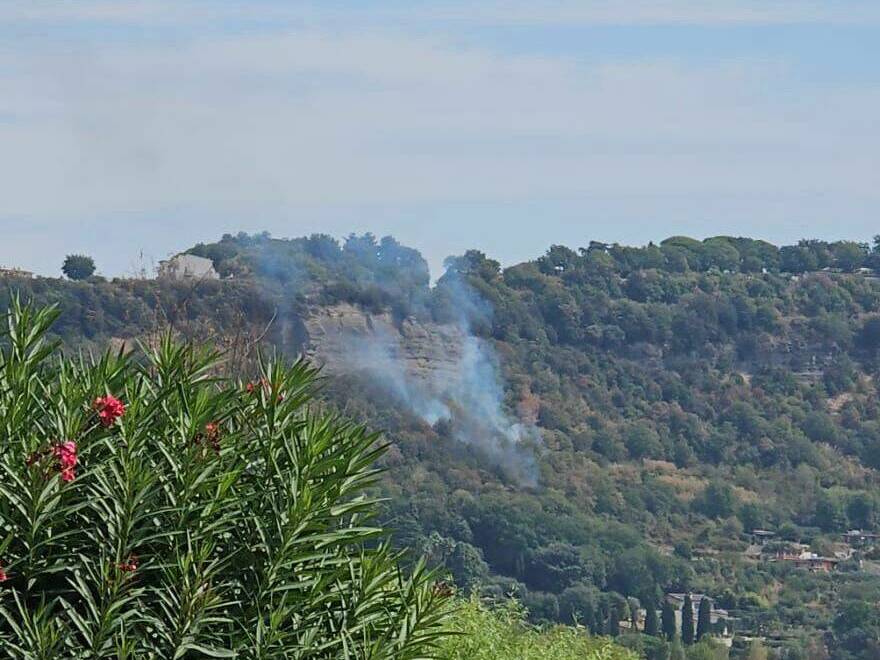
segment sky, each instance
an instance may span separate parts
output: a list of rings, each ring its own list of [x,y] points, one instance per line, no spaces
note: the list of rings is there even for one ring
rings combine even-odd
[[[420,249],[437,277],[444,257],[477,247],[507,265],[539,256],[553,243],[581,247],[594,240],[640,245],[672,235],[744,235],[787,244],[806,237],[868,241],[880,228],[880,2],[872,1],[630,0],[465,1],[125,0],[3,0],[0,8],[0,263],[55,276],[66,253],[92,254],[102,274],[125,277],[199,241],[216,240],[224,233],[268,231],[276,237],[373,231]]]

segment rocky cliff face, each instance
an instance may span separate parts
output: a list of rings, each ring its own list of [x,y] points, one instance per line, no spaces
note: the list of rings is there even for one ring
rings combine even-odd
[[[362,370],[380,370],[403,369],[405,376],[426,383],[437,383],[446,378],[455,378],[462,358],[465,335],[458,326],[424,323],[409,318],[398,324],[389,313],[371,314],[350,304],[339,304],[334,306],[313,308],[303,321],[308,335],[305,352],[316,364],[323,365],[327,373],[345,373]]]

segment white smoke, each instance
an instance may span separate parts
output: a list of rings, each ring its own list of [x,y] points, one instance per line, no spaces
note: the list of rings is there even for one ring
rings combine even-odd
[[[431,426],[442,420],[447,422],[454,438],[481,451],[490,463],[500,468],[506,475],[524,485],[537,485],[537,467],[532,447],[538,436],[536,428],[514,420],[504,409],[504,393],[500,368],[496,354],[490,342],[472,334],[467,321],[463,319],[456,334],[458,346],[453,355],[444,355],[443,368],[414,371],[409,368],[405,346],[399,333],[374,327],[373,331],[353,336],[346,342],[348,350],[344,360],[347,368],[360,374],[372,384],[383,389],[415,415]],[[458,309],[474,309],[471,304]]]

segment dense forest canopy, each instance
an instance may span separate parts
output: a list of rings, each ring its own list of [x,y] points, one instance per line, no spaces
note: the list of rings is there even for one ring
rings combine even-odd
[[[537,485],[517,483],[473,447],[457,443],[442,420],[430,425],[355,374],[332,381],[325,391],[326,402],[383,429],[393,446],[384,459],[385,519],[397,530],[397,539],[446,567],[460,586],[495,595],[518,592],[534,620],[577,621],[595,631],[614,633],[637,609],[660,609],[666,593],[704,593],[733,616],[740,631],[765,638],[779,657],[806,658],[826,645],[833,658],[874,658],[880,650],[880,582],[876,550],[841,557],[832,573],[808,571],[750,554],[753,529],[769,530],[780,550],[798,542],[824,558],[845,550],[841,536],[849,530],[879,531],[880,403],[875,383],[880,369],[880,244],[807,240],[783,248],[749,238],[715,237],[701,241],[679,236],[639,248],[595,242],[577,250],[554,245],[540,258],[506,268],[477,250],[446,260],[446,271],[433,286],[422,255],[390,238],[353,235],[341,242],[325,234],[289,240],[241,234],[191,248],[190,253],[211,259],[223,279],[216,281],[10,279],[7,286],[41,302],[59,302],[64,312],[56,332],[68,344],[103,348],[110,339],[140,338],[165,325],[233,347],[259,339],[294,354],[308,339],[303,320],[316,308],[348,303],[369,312],[431,324],[467,322],[467,332],[492,347],[500,367],[505,412],[539,430],[532,445],[538,472]]]

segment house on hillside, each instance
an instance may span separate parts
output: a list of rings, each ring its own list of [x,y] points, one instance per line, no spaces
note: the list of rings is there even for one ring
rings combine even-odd
[[[34,277],[34,273],[28,271],[13,267],[12,268],[0,267],[0,278],[22,278],[31,279]]]
[[[731,616],[727,610],[715,607],[714,599],[704,594],[691,594],[694,626],[697,624],[700,604],[706,598],[710,604],[710,634],[718,639],[725,645],[730,647],[733,639],[735,618]],[[681,635],[682,625],[682,615],[686,594],[682,593],[668,593],[665,597],[666,601],[672,605],[675,611],[676,626],[677,632]]]
[[[752,544],[760,546],[764,546],[775,537],[775,533],[771,531],[762,529],[754,529],[752,532]]]
[[[769,561],[774,562],[783,562],[788,563],[796,568],[806,569],[811,572],[831,572],[836,569],[841,560],[836,557],[831,557],[821,556],[813,552],[805,550],[799,553],[791,553],[784,550],[779,550],[775,556],[770,557]]]
[[[190,254],[179,254],[167,260],[161,261],[159,265],[158,276],[162,278],[182,280],[187,279],[204,280],[208,279],[215,280],[221,278],[214,268],[213,261],[210,259]]]
[[[879,534],[865,532],[861,530],[849,530],[843,534],[843,541],[853,548],[864,548],[870,546],[876,545],[880,536]]]

